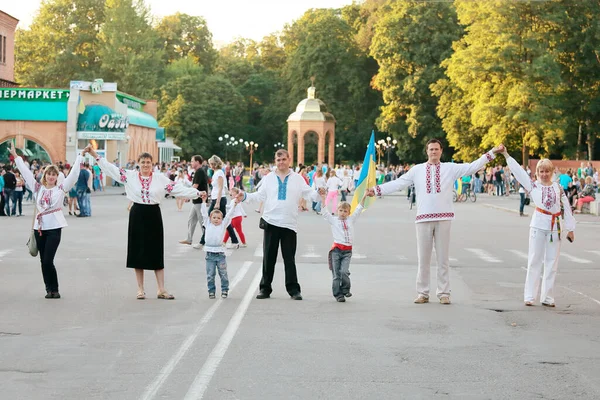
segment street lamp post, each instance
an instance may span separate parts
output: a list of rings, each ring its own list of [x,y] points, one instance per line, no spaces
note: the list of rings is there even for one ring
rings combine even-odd
[[[342,142],[338,142],[340,143],[336,143],[335,147],[340,149],[340,151],[344,148],[348,147],[346,146],[348,145]]]
[[[250,157],[250,168],[252,168],[253,164],[253,155],[254,151],[258,148],[258,143],[256,143],[252,141],[248,142],[245,142],[246,149],[249,151]]]
[[[378,140],[375,146],[377,151],[378,157],[378,164],[380,164],[380,159],[381,155],[385,152],[387,152],[387,163],[389,167],[390,161],[390,154],[391,150],[397,146],[398,142],[396,139],[391,140],[393,139],[392,138],[388,136],[385,140],[382,139]]]

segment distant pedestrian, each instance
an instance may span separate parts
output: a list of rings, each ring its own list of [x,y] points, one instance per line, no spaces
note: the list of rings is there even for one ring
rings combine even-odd
[[[189,245],[192,244],[194,232],[199,224],[203,231],[203,220],[201,210],[202,203],[206,201],[201,198],[192,199],[192,206],[188,217],[187,236],[186,240],[182,240],[178,243]],[[204,168],[202,168],[203,158],[199,155],[193,155],[191,161],[191,165],[195,172],[193,178],[192,187],[202,192],[208,192],[208,177]],[[202,246],[198,244],[198,248]]]

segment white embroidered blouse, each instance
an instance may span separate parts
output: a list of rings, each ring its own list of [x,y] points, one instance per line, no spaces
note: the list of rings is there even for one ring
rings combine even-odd
[[[33,192],[36,206],[37,217],[34,223],[34,229],[48,230],[62,228],[68,226],[62,210],[65,193],[69,191],[76,183],[79,176],[81,164],[84,158],[79,154],[68,176],[59,184],[50,189],[43,186],[37,182],[33,174],[25,164],[20,156],[15,159],[16,164],[24,179],[27,187]]]
[[[454,211],[453,194],[454,182],[459,178],[472,175],[483,167],[490,161],[495,158],[495,154],[491,150],[472,163],[443,163],[431,164],[427,162],[416,165],[398,179],[375,187],[375,192],[379,196],[391,193],[405,188],[413,184],[415,186],[417,209],[416,223],[446,220],[453,220],[455,216]]]
[[[116,166],[109,162],[104,158],[99,157],[97,160],[102,170],[113,179],[125,186],[127,198],[135,203],[147,205],[155,205],[160,203],[167,193],[179,197],[194,199],[200,196],[200,192],[196,189],[191,187],[187,187],[182,184],[178,184],[160,173],[154,171],[150,177],[142,177],[137,170],[125,170]]]
[[[556,217],[553,218],[552,214],[556,215],[561,212],[561,196],[564,210],[564,226],[560,228],[568,232],[575,230],[576,222],[572,212],[568,198],[557,182],[554,182],[548,186],[543,185],[538,181],[532,180],[530,176],[518,163],[513,157],[507,157],[507,163],[512,173],[526,191],[530,194],[530,198],[536,207],[546,211],[548,214],[541,212],[536,209],[532,216],[530,227],[542,230],[553,231],[557,229]]]

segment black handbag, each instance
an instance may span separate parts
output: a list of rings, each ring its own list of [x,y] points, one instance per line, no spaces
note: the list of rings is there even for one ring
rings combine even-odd
[[[261,217],[259,221],[259,228],[264,230],[265,229],[267,228],[269,224]]]
[[[526,205],[530,205],[530,198],[528,197],[527,196],[524,200],[524,204]]]

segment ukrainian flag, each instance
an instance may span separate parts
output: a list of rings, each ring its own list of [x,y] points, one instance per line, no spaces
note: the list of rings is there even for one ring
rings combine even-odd
[[[376,164],[375,139],[374,132],[372,132],[363,163],[360,175],[358,179],[351,205],[351,211],[353,212],[362,199],[366,190],[375,186],[376,184]],[[365,209],[376,199],[373,197],[368,197],[365,202]]]

